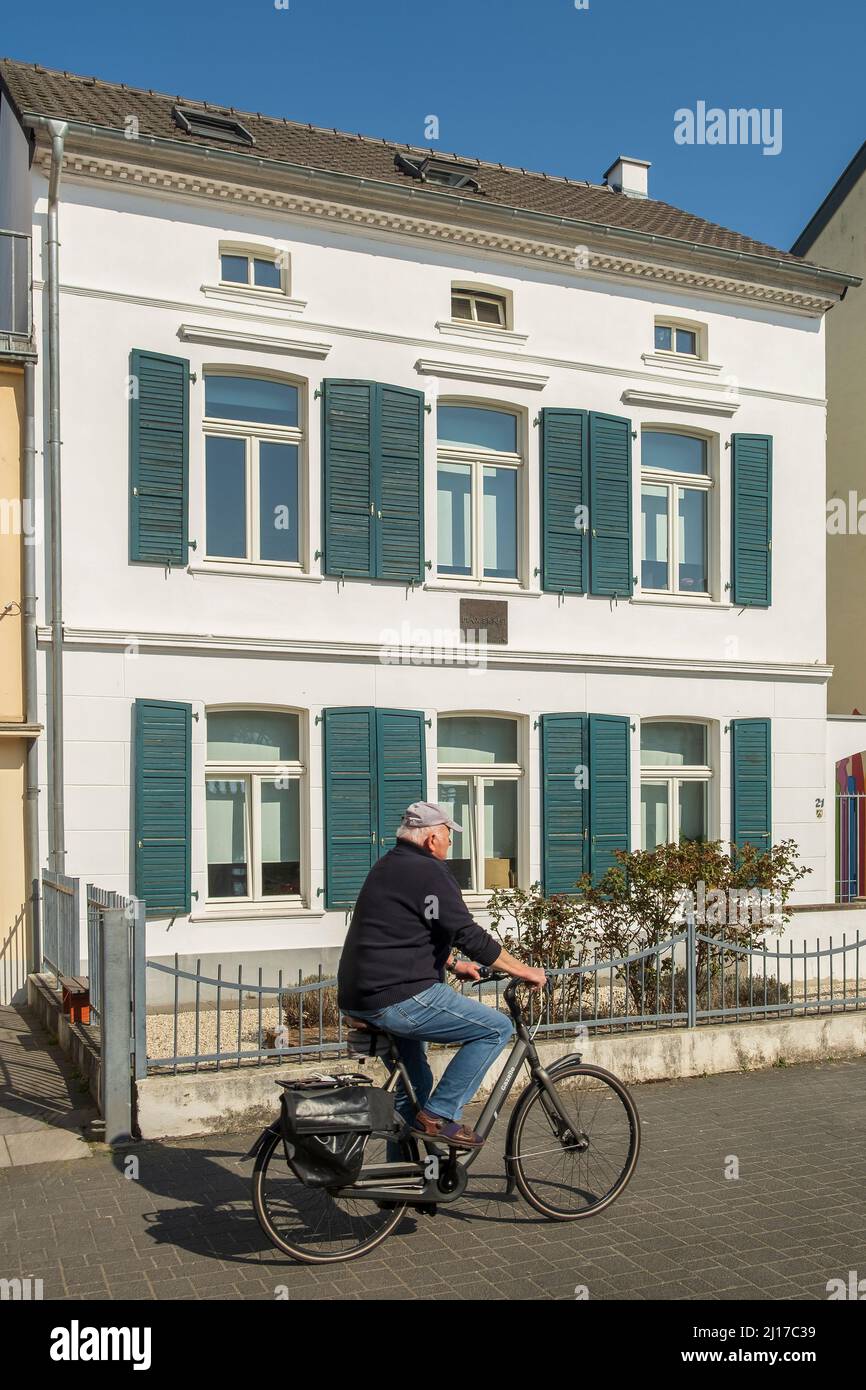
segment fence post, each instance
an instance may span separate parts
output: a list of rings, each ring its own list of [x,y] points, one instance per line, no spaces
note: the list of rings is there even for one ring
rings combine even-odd
[[[72,895],[72,922],[71,941],[72,963],[71,974],[77,976],[81,974],[81,904],[80,879],[77,875],[72,881],[73,886]]]
[[[696,958],[695,919],[693,913],[688,913],[686,922],[687,936],[686,991],[687,1003],[687,1026],[691,1028],[696,1026],[697,983],[696,976]]]
[[[145,903],[136,897],[131,903],[133,914],[131,925],[132,937],[132,990],[134,1075],[136,1080],[144,1078],[147,1072],[146,1007],[146,914]]]
[[[131,1086],[130,1063],[131,983],[129,936],[129,923],[125,909],[107,909],[102,913],[101,952],[101,1081],[102,1109],[105,1125],[105,1142],[109,1145],[127,1142],[131,1139]]]

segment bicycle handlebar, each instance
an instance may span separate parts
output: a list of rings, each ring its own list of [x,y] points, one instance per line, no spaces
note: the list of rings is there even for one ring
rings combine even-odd
[[[511,1014],[516,1019],[522,1016],[515,1000],[515,991],[519,985],[526,982],[510,975],[506,972],[498,971],[486,966],[478,966],[480,978],[469,982],[472,987],[501,980],[509,980],[508,984],[502,993]],[[549,992],[551,988],[550,972],[546,972],[544,990]]]

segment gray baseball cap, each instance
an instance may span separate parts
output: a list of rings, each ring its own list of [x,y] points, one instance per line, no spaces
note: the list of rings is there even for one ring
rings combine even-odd
[[[423,801],[410,804],[403,815],[401,825],[411,828],[433,827],[443,824],[454,830],[459,829],[459,825],[450,819],[445,805]]]

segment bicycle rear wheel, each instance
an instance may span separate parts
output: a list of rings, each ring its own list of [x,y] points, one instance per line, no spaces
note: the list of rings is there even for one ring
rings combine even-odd
[[[514,1172],[519,1191],[535,1209],[551,1220],[574,1220],[599,1213],[619,1195],[635,1170],[640,1146],[640,1125],[637,1109],[628,1091],[618,1079],[603,1069],[576,1061],[554,1071],[550,1079],[569,1124],[564,1126],[541,1086],[533,1082],[519,1099],[512,1126]]]
[[[387,1238],[399,1224],[406,1210],[405,1202],[386,1210],[364,1196],[335,1198],[324,1188],[305,1185],[298,1180],[288,1164],[280,1135],[274,1132],[257,1155],[253,1175],[253,1203],[257,1218],[264,1232],[276,1247],[297,1260],[307,1263],[331,1263],[349,1260],[366,1254]],[[386,1162],[386,1142],[372,1137],[365,1148],[364,1165],[377,1165]],[[403,1157],[409,1162],[418,1158],[413,1144],[403,1143]]]

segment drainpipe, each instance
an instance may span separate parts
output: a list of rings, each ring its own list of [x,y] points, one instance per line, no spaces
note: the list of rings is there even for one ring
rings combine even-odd
[[[22,511],[26,521],[24,532],[23,593],[22,598],[25,723],[33,728],[38,722],[36,607],[36,537],[35,514],[36,477],[35,422],[36,404],[35,365],[28,361],[24,367],[25,412],[24,417]],[[41,963],[37,909],[38,892],[34,885],[39,875],[38,802],[38,737],[31,734],[27,744],[24,837],[26,880],[30,897],[30,969],[39,970]]]
[[[48,199],[48,375],[49,429],[47,445],[49,469],[49,526],[51,617],[51,698],[49,703],[50,739],[51,865],[55,871],[65,871],[65,828],[63,738],[63,661],[60,432],[59,249],[59,189],[67,122],[41,117],[25,117],[26,126],[46,132],[51,140],[51,162]]]

